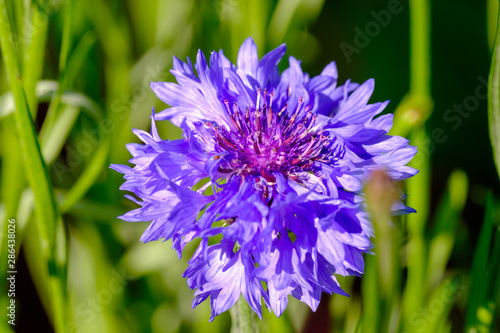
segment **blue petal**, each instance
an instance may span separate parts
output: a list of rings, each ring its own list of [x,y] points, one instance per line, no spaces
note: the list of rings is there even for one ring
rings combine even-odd
[[[247,86],[251,87],[249,82],[248,77],[253,78],[257,78],[257,70],[259,63],[257,48],[252,38],[248,37],[241,46],[238,54],[237,63],[238,68],[237,72],[243,81]]]
[[[286,51],[286,47],[284,43],[278,47],[264,56],[259,63],[257,70],[257,80],[260,85],[260,88],[272,88],[276,85],[280,78],[278,68],[278,63],[280,62]]]

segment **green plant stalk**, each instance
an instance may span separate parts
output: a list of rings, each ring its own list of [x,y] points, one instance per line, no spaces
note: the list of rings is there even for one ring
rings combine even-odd
[[[19,153],[19,142],[15,141],[2,147],[2,165],[0,179],[0,191],[5,211],[5,218],[1,221],[0,240],[0,249],[7,249],[8,231],[8,220],[16,217],[21,194],[26,185],[24,174],[23,162],[22,157]],[[15,136],[15,122],[12,116],[9,116],[0,123],[0,141],[7,142]],[[7,251],[0,251],[0,261],[1,265],[0,278],[0,286],[1,290],[6,290],[7,280],[5,279],[7,270]],[[16,238],[22,236],[16,224]],[[16,241],[16,250],[19,251],[19,243]]]
[[[259,333],[260,330],[258,325],[259,319],[255,313],[246,302],[246,301],[241,295],[239,299],[230,309],[230,313],[232,322],[231,327],[231,333]]]
[[[55,222],[57,219],[56,207],[54,201],[50,202],[52,195],[52,190],[45,165],[42,159],[34,126],[28,110],[20,77],[19,68],[14,48],[10,38],[11,32],[5,0],[0,0],[0,40],[3,56],[16,106],[15,117],[24,160],[27,167],[26,171],[30,184],[33,188],[35,195],[41,197],[45,195],[49,205],[40,205],[37,214],[41,221],[44,221],[44,229],[48,240],[53,238]]]
[[[410,93],[426,98],[430,96],[431,65],[430,52],[430,0],[412,0],[410,3],[410,59]]]
[[[89,53],[97,40],[93,31],[88,31],[81,37],[78,43],[73,50],[71,57],[68,58],[68,62],[66,66],[66,85],[71,87],[76,78],[80,75],[80,70],[82,66],[88,59]],[[64,104],[64,96],[62,96],[62,101]]]
[[[380,327],[381,297],[379,287],[379,277],[377,274],[377,260],[378,259],[371,255],[365,257],[365,269],[364,276],[361,282],[362,284],[362,322],[359,328],[361,332],[372,333],[376,333],[380,332]]]
[[[498,19],[499,1],[497,0],[487,0],[486,12],[487,18],[487,28],[488,44],[490,52],[494,50],[493,49],[495,44],[495,40],[497,28]]]
[[[28,227],[24,231],[23,235],[24,239],[23,245],[23,251],[26,257],[27,270],[31,276],[36,276],[36,279],[33,279],[33,283],[35,287],[37,295],[39,298],[47,316],[52,321],[56,316],[55,309],[53,303],[54,296],[52,292],[51,283],[51,278],[48,271],[43,247],[42,246],[39,235],[40,231],[40,227],[31,217],[32,209],[30,209],[32,203],[30,201],[21,204],[28,208],[29,212],[26,217],[31,219],[27,223]],[[57,327],[55,332],[59,332]]]
[[[410,239],[407,251],[408,273],[407,284],[403,301],[405,322],[409,321],[409,316],[422,306],[425,295],[426,246],[424,236],[425,226],[428,216],[429,205],[430,161],[428,139],[424,124],[414,130],[410,138],[410,142],[419,148],[419,152],[410,165],[420,169],[419,174],[407,181],[407,191],[409,195],[407,202],[409,206],[417,209],[417,214],[408,215],[408,235]],[[416,100],[421,100],[423,105],[431,105],[430,88],[430,5],[429,0],[411,0],[410,6],[410,93]]]
[[[275,45],[282,43],[286,33],[289,29],[289,27],[292,22],[293,16],[296,11],[300,5],[301,0],[286,1],[280,0],[277,4],[273,12],[269,25],[269,37],[274,46]]]
[[[49,266],[49,272],[51,272],[51,285],[53,296],[53,305],[55,316],[55,326],[57,332],[63,332],[65,327],[66,312],[65,287],[57,274],[56,247],[55,239],[58,214],[47,169],[42,158],[33,122],[31,118],[21,81],[19,64],[13,42],[12,29],[10,23],[5,0],[0,0],[0,44],[5,65],[16,106],[15,117],[28,181],[34,192],[36,205],[36,215],[40,228],[44,250]]]
[[[396,332],[398,324],[393,315],[395,311],[399,311],[400,281],[400,274],[401,270],[400,263],[400,246],[401,242],[399,232],[394,225],[389,224],[390,218],[383,220],[374,220],[375,230],[376,235],[375,240],[375,248],[378,264],[379,282],[378,287],[380,290],[383,301],[382,324],[382,331],[387,332]]]
[[[42,148],[42,155],[47,165],[51,165],[58,156],[59,156],[69,134],[75,123],[80,112],[80,108],[71,105],[65,107],[60,114],[50,131],[50,134],[45,141],[41,140],[40,141]]]
[[[497,24],[495,43],[493,49],[493,53],[491,61],[491,65],[489,74],[488,91],[488,109],[489,129],[490,139],[493,150],[493,155],[498,175],[500,176],[500,25]],[[500,18],[500,9],[498,14]]]
[[[19,1],[11,0],[10,3],[10,8],[12,11],[13,15],[11,16],[12,20],[12,31],[14,34],[14,43],[15,47],[18,51],[18,55],[22,54],[25,46],[22,41],[19,37],[24,35],[25,31],[24,30],[24,21],[25,7],[23,1]]]
[[[36,83],[40,80],[42,74],[43,68],[44,54],[47,36],[48,26],[49,20],[46,13],[36,4],[32,4],[32,14],[31,12],[33,31],[24,56],[23,73],[23,84],[28,102],[29,107],[32,117],[36,117],[37,109]]]
[[[435,311],[433,311],[431,316],[420,322],[416,330],[418,332],[443,332],[439,328],[441,323],[445,323],[453,306],[455,297],[456,299],[460,291],[457,278],[443,280],[440,285],[434,290],[430,296],[425,309],[430,309],[434,306],[436,310],[438,304],[440,306],[439,311]]]
[[[480,323],[478,316],[478,309],[484,303],[487,296],[487,289],[488,283],[486,279],[490,250],[490,246],[493,232],[493,213],[494,205],[491,192],[488,194],[486,206],[485,216],[474,255],[471,272],[471,283],[467,308],[466,325],[466,331],[467,331]]]
[[[59,80],[58,78],[59,87],[49,106],[46,118],[40,132],[40,137],[44,142],[50,134],[50,130],[53,126],[57,118],[61,101],[61,97],[66,87],[66,67],[70,45],[72,41],[72,31],[75,13],[75,5],[74,0],[69,0],[66,6],[65,11],[63,32],[59,63]]]
[[[361,301],[358,299],[354,300],[350,300],[349,307],[345,313],[343,317],[345,318],[343,327],[339,326],[335,327],[338,331],[341,331],[347,333],[354,333],[358,330],[361,325]],[[334,318],[334,323],[338,322]]]
[[[430,172],[430,162],[426,155],[424,156],[418,166],[419,174],[407,181],[407,192],[409,196],[406,203],[417,210],[417,213],[408,216],[407,221],[408,235],[409,239],[407,247],[407,266],[408,270],[407,281],[403,302],[404,306],[404,317],[407,321],[411,314],[418,310],[423,304],[425,295],[426,269],[427,248],[424,234],[426,221],[428,216],[428,207]],[[413,133],[410,140],[413,144],[419,147],[423,146],[427,138],[427,134],[423,128]]]
[[[500,226],[497,226],[493,249],[490,259],[486,276],[487,289],[486,298],[483,304],[483,308],[486,313],[486,317],[490,317],[490,321],[483,324],[491,331],[493,330],[495,322],[495,316],[498,306],[496,301],[499,295],[500,285],[500,279],[497,278],[500,276]]]
[[[431,236],[429,240],[429,245],[426,290],[432,290],[439,286],[445,275],[446,269],[453,247],[455,240],[455,233],[457,229],[461,214],[466,202],[468,191],[468,181],[466,173],[461,170],[454,170],[448,180],[447,191],[439,203]]]
[[[366,201],[366,206],[375,231],[374,245],[374,251],[376,254],[378,277],[378,283],[375,288],[378,289],[379,305],[382,310],[379,314],[379,318],[380,322],[379,331],[388,332],[396,332],[399,324],[400,292],[400,274],[401,270],[400,255],[401,252],[400,245],[402,243],[399,231],[395,225],[391,223],[391,207],[398,196],[396,187],[391,183],[387,182],[387,175],[381,176],[374,172],[367,183],[365,191]]]

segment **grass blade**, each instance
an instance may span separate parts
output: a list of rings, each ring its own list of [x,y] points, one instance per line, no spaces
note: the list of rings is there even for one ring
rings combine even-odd
[[[364,276],[361,282],[362,284],[362,313],[361,332],[375,333],[380,331],[380,322],[381,300],[377,270],[377,259],[373,256],[365,256],[365,269]]]
[[[489,76],[488,89],[488,111],[489,127],[490,139],[493,150],[494,159],[497,170],[497,173],[500,177],[500,25],[497,25],[496,35]],[[499,14],[500,16],[500,9]]]
[[[489,192],[487,199],[485,216],[475,252],[472,265],[472,273],[466,321],[466,325],[467,331],[478,324],[478,310],[485,300],[487,292],[487,284],[485,280],[488,264],[493,227],[493,216],[494,206],[492,194]]]
[[[0,0],[0,40],[4,62],[8,73],[10,84],[16,107],[15,117],[21,143],[21,147],[24,157],[28,179],[32,187],[38,202],[37,207],[37,215],[44,225],[45,235],[47,235],[47,241],[54,238],[55,228],[54,228],[57,217],[55,202],[53,198],[51,185],[49,181],[48,173],[41,155],[40,147],[37,139],[34,125],[29,112],[20,78],[19,66],[14,48],[11,39],[11,30],[9,22],[5,0]]]
[[[423,304],[425,296],[425,285],[427,248],[424,233],[429,213],[430,175],[431,169],[429,151],[429,137],[425,129],[424,123],[413,130],[410,139],[411,144],[417,146],[419,151],[410,163],[411,166],[420,170],[419,174],[407,180],[408,205],[416,210],[418,214],[412,214],[407,217],[408,233],[409,240],[407,248],[408,278],[403,301],[404,317],[404,323],[408,323],[410,315],[419,309]],[[432,102],[430,94],[431,81],[430,44],[430,1],[426,0],[410,1],[410,94],[415,106],[430,108],[426,110],[419,110],[419,114],[430,114]]]
[[[434,226],[431,233],[427,274],[427,290],[432,290],[439,285],[445,274],[446,269],[455,241],[455,235],[463,208],[464,210],[468,192],[468,179],[466,173],[460,170],[453,171],[448,180],[448,187],[446,192],[438,207]]]
[[[58,117],[50,131],[50,135],[48,136],[46,140],[41,142],[42,150],[42,154],[46,163],[50,165],[59,155],[74,124],[75,123],[80,112],[80,108],[70,105],[65,107],[61,113]]]
[[[23,82],[30,111],[33,117],[35,117],[37,110],[37,97],[35,92],[37,83],[41,78],[43,70],[44,55],[49,21],[49,17],[46,13],[47,8],[41,8],[42,4],[38,3],[34,3],[31,7],[32,9],[30,25],[30,33],[25,33],[25,38],[28,39],[27,46],[23,62]]]
[[[60,205],[60,209],[63,214],[72,208],[86,193],[95,182],[98,177],[101,173],[106,163],[109,150],[109,140],[105,139],[99,145],[89,164],[75,183],[68,192],[64,200]]]
[[[495,242],[493,251],[486,276],[486,281],[487,287],[486,298],[484,303],[478,314],[483,325],[487,327],[489,331],[492,331],[494,323],[495,314],[498,309],[496,301],[498,297],[500,288],[500,279],[498,278],[500,275],[500,229],[497,225],[496,231]]]
[[[62,42],[59,60],[59,88],[56,93],[50,104],[45,121],[40,132],[40,138],[45,141],[50,134],[50,130],[56,120],[58,113],[62,95],[66,87],[66,67],[70,45],[72,41],[72,34],[75,12],[75,0],[69,0],[66,6],[64,16],[64,22]]]
[[[413,319],[416,324],[414,332],[443,332],[440,328],[442,325],[447,323],[450,312],[460,291],[460,287],[457,277],[450,280],[444,280],[430,296],[426,306],[422,312],[416,314]]]
[[[44,255],[48,262],[51,279],[53,305],[55,316],[55,326],[57,332],[63,332],[66,324],[66,305],[64,284],[57,272],[56,249],[56,234],[58,214],[47,169],[43,160],[35,129],[24,92],[21,80],[19,62],[13,42],[12,30],[5,0],[0,0],[0,44],[3,58],[16,106],[15,117],[28,181],[33,190],[35,197],[37,222],[38,221],[43,242]]]

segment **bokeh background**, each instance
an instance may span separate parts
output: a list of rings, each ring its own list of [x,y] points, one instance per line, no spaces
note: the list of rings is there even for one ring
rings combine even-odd
[[[28,169],[22,158],[23,137],[16,128],[15,105],[7,75],[3,47],[0,71],[0,150],[1,194],[0,215],[2,223],[1,267],[7,262],[6,221],[15,217],[17,249],[17,326],[9,326],[2,312],[0,326],[1,331],[34,332],[229,332],[232,323],[228,312],[209,323],[209,302],[191,310],[192,292],[181,275],[187,266],[188,254],[179,261],[169,241],[141,244],[138,239],[149,223],[126,223],[116,217],[135,207],[118,189],[123,180],[119,174],[108,168],[110,163],[126,164],[130,157],[124,144],[137,141],[130,129],[149,130],[152,106],[161,111],[166,107],[149,88],[150,81],[171,81],[172,56],[195,59],[198,48],[207,54],[221,48],[233,63],[243,40],[252,35],[261,55],[286,42],[288,51],[280,66],[287,67],[289,54],[301,60],[304,71],[316,76],[330,61],[337,61],[340,82],[350,79],[358,83],[374,77],[377,85],[371,101],[391,100],[385,112],[396,113],[394,134],[406,136],[420,149],[413,166],[422,170],[410,184],[402,184],[418,214],[394,221],[395,233],[380,239],[395,244],[392,292],[386,292],[386,282],[377,270],[383,258],[368,257],[365,278],[338,278],[351,297],[325,295],[316,314],[293,298],[281,319],[265,312],[261,327],[262,332],[498,332],[500,325],[497,319],[499,242],[497,200],[500,189],[488,133],[486,87],[496,26],[496,1],[434,1],[426,13],[426,1],[367,0],[345,1],[309,0],[50,0],[3,0],[11,30],[9,39],[14,46],[26,103],[29,108],[48,173],[58,211],[55,258],[57,270],[49,272],[43,226],[37,218],[34,195],[27,182]],[[181,131],[167,122],[159,123],[161,137],[167,139],[181,138]],[[63,320],[56,299],[65,300]],[[2,309],[8,300],[6,291],[0,294]],[[426,21],[430,25],[428,45],[425,36]],[[4,291],[6,268],[0,269]],[[412,67],[411,58],[425,60]],[[410,19],[410,9],[421,16]],[[417,81],[423,74],[423,89]],[[423,44],[411,44],[416,39],[423,40]]]

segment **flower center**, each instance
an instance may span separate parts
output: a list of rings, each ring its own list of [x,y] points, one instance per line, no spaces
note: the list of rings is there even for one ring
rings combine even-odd
[[[296,180],[298,171],[312,171],[314,162],[328,162],[333,152],[331,148],[337,139],[323,131],[317,123],[317,116],[312,114],[307,107],[303,108],[303,98],[299,100],[296,110],[292,113],[286,112],[287,104],[278,112],[273,112],[273,93],[268,94],[266,89],[262,95],[259,88],[256,107],[252,108],[247,107],[244,113],[235,102],[231,110],[228,100],[224,100],[231,123],[229,128],[209,123],[205,123],[216,142],[216,150],[227,153],[220,165],[218,170],[222,173],[242,175],[261,175],[269,183],[274,183],[275,178],[272,174],[278,172],[289,178]],[[260,104],[261,96],[264,102],[262,106]]]

